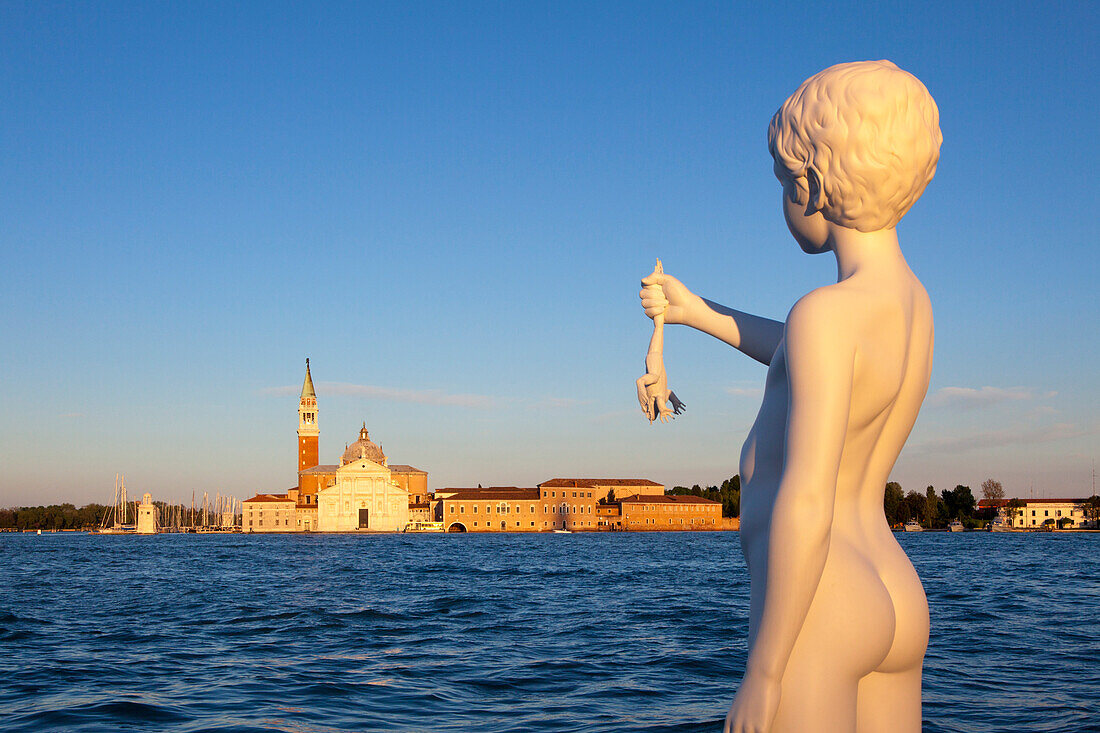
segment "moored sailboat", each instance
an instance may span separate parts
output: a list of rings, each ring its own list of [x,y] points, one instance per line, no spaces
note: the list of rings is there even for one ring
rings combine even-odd
[[[128,534],[136,532],[136,515],[133,519],[135,523],[129,523],[130,515],[124,482],[124,477],[120,474],[116,474],[114,496],[111,507],[105,513],[99,527],[95,531],[100,534]]]

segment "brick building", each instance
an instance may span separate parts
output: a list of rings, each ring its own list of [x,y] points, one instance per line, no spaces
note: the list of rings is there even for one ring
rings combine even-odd
[[[710,530],[722,528],[720,503],[694,496],[630,495],[620,501],[600,503],[601,496],[598,486],[565,485],[546,482],[538,488],[505,487],[442,489],[434,494],[432,518],[450,532],[530,532],[559,530],[582,531],[653,530]]]
[[[621,513],[619,517],[608,516],[608,522],[618,521],[620,527],[625,530],[639,530],[682,531],[719,529],[722,525],[722,505],[718,502],[696,496],[662,495],[638,495],[627,497],[620,501]]]

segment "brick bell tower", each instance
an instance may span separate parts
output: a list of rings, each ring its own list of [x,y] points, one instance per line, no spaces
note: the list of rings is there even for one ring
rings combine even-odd
[[[316,395],[311,377],[308,357],[306,363],[306,371],[298,410],[299,414],[298,441],[298,472],[319,465],[319,432],[317,420],[317,412]]]

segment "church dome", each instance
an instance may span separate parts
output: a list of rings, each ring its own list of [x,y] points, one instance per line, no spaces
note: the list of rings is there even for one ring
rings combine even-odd
[[[386,457],[381,448],[369,439],[369,435],[364,423],[360,431],[358,440],[347,447],[341,458],[341,466],[364,458],[384,466],[386,465]]]

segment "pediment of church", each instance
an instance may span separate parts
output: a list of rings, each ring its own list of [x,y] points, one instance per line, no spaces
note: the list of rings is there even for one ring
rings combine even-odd
[[[341,466],[337,470],[337,474],[345,474],[354,473],[359,475],[368,474],[380,474],[389,477],[391,473],[388,468],[367,458],[361,458]]]

